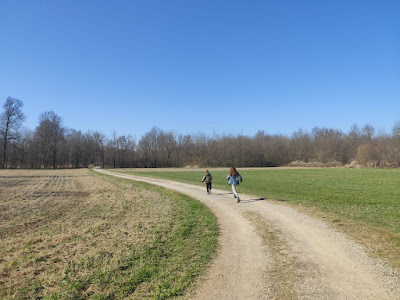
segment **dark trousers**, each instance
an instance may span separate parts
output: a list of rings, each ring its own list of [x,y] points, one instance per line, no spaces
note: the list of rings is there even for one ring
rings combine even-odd
[[[212,187],[212,186],[211,182],[207,182],[206,184],[207,192],[210,192]]]

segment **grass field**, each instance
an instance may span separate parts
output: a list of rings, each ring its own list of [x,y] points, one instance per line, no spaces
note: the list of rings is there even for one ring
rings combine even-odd
[[[270,168],[268,169],[244,169],[239,171],[243,177],[243,183],[239,186],[238,191],[289,205],[293,205],[309,213],[325,219],[335,227],[349,234],[366,246],[372,254],[383,258],[400,270],[400,169],[345,169],[341,168],[329,169],[278,169]],[[200,185],[203,172],[202,170],[190,171],[170,171],[166,168],[164,171],[134,170],[119,169],[124,173],[163,178]],[[218,169],[209,169],[213,176],[213,187],[223,189],[230,190],[226,178],[229,169],[222,170]]]
[[[201,203],[184,195],[149,185],[98,174],[88,170],[59,170],[39,171],[5,170],[0,173],[0,299],[122,299],[128,297],[132,299],[164,299],[184,294],[197,277],[205,268],[215,252],[218,228],[214,215]]]

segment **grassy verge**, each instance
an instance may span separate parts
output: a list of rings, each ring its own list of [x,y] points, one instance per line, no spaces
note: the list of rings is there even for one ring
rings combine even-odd
[[[400,169],[256,169],[239,170],[244,179],[238,191],[269,199],[273,199],[289,205],[293,205],[307,212],[324,218],[334,226],[354,237],[370,250],[372,254],[386,259],[400,271]],[[156,172],[147,171],[137,172],[133,170],[118,170],[125,173],[134,173],[139,175],[164,178],[201,185],[202,171],[174,171]],[[229,190],[225,177],[229,171],[211,170],[213,177],[213,187]]]
[[[61,171],[6,171],[0,173],[0,236],[0,299],[125,299],[160,299],[175,298],[184,294],[200,273],[204,270],[215,251],[218,231],[217,221],[211,212],[199,202],[187,196],[168,190],[141,183],[91,173],[86,170],[65,170]]]

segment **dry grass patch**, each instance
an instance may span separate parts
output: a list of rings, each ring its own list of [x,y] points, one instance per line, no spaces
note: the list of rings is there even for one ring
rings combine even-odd
[[[299,280],[299,262],[297,257],[291,252],[287,243],[283,240],[281,232],[268,223],[266,219],[256,212],[247,211],[244,215],[250,221],[255,228],[256,231],[261,237],[265,246],[268,248],[268,252],[271,262],[267,271],[268,293],[271,297],[271,299],[294,299],[298,298],[295,288]]]
[[[323,288],[318,290],[309,288],[312,282],[318,282],[319,275],[318,270],[310,261],[305,261],[301,259],[301,255],[285,240],[283,233],[260,214],[252,211],[247,211],[244,215],[251,223],[254,227],[256,231],[262,239],[267,251],[268,258],[270,259],[266,273],[267,289],[266,294],[268,294],[270,299],[317,299],[324,298]]]
[[[192,273],[177,262],[178,256],[170,254],[178,247],[185,247],[185,242],[193,246],[193,252],[183,252],[194,259],[187,261],[187,269],[194,263],[205,265],[215,247],[216,239],[216,222],[212,215],[201,207],[196,207],[197,203],[178,194],[142,184],[95,174],[87,170],[13,171],[0,171],[0,297],[7,299],[18,298],[76,299],[92,297],[96,299],[133,297],[140,298],[149,297],[159,299],[166,298],[173,294],[180,295],[202,268],[194,268]],[[205,221],[195,224],[186,216],[191,213],[201,215]],[[175,276],[172,279],[160,271],[161,267]],[[182,226],[190,227],[188,232],[180,233]],[[207,255],[198,250],[198,246],[208,250]],[[196,253],[204,254],[200,264]],[[184,281],[183,275],[189,276]],[[181,281],[177,283],[168,280]]]

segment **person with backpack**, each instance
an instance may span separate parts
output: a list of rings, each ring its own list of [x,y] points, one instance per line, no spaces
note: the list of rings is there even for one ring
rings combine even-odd
[[[237,201],[239,204],[240,200],[240,199],[237,192],[236,186],[239,185],[240,182],[242,182],[242,176],[237,171],[235,167],[231,167],[230,170],[229,174],[226,179],[228,180],[228,184],[232,185],[232,190],[235,198],[237,198]]]
[[[202,182],[206,183],[207,194],[209,195],[211,193],[212,185],[212,176],[209,171],[210,170],[205,170],[205,173],[202,179]]]

